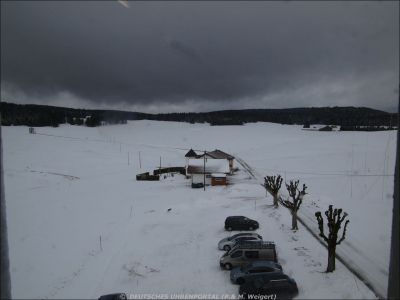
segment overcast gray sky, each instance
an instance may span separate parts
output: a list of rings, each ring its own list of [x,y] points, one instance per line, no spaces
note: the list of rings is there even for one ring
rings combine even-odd
[[[316,1],[308,2],[287,1],[243,2],[172,2],[130,2],[127,8],[116,1],[16,1],[1,1],[1,101],[55,105],[73,107],[121,109],[148,112],[205,111],[228,109],[257,108],[281,108],[311,106],[365,106],[388,111],[397,110],[399,88],[399,3],[395,1],[361,2]]]

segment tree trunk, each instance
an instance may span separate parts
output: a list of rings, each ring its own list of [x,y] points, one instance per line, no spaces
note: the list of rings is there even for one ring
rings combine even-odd
[[[297,219],[297,212],[295,211],[290,212],[292,213],[292,230],[298,230]]]
[[[336,245],[332,245],[328,244],[328,264],[326,272],[333,272],[335,269],[335,255]]]
[[[275,194],[273,196],[273,203],[276,209],[277,207],[278,209],[278,196],[279,195]]]

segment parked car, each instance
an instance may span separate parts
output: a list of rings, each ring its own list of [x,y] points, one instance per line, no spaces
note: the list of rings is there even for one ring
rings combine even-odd
[[[110,294],[104,295],[99,297],[98,300],[123,300],[128,299],[126,294],[124,293],[113,293],[115,294]]]
[[[270,261],[259,261],[255,261],[241,267],[237,267],[232,269],[230,274],[230,278],[233,284],[242,284],[251,279],[261,277],[266,274],[269,276],[273,273],[282,274],[282,266],[276,262]]]
[[[259,228],[259,223],[256,221],[248,218],[244,216],[230,216],[226,218],[225,223],[225,229],[229,231],[236,230],[254,230],[258,228]]]
[[[264,277],[246,281],[244,284],[240,285],[239,291],[239,295],[241,299],[268,299],[268,297],[271,299],[291,299],[298,295],[298,289],[297,284],[294,279],[284,274],[279,275],[275,274],[269,278]]]
[[[191,186],[193,188],[203,188],[204,186],[204,184],[202,183],[192,183]]]
[[[220,266],[228,270],[232,269],[234,267],[240,267],[246,265],[251,262],[258,260],[266,260],[276,262],[278,262],[276,250],[274,242],[254,242],[252,243],[240,243],[235,246],[229,251],[222,256],[220,260]]]
[[[222,239],[218,244],[218,249],[221,250],[229,251],[237,242],[248,241],[262,241],[262,236],[256,233],[241,233]]]

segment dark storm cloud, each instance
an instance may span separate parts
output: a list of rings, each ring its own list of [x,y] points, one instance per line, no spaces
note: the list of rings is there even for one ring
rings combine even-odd
[[[399,62],[398,51],[398,2],[392,2],[217,2],[130,2],[129,9],[114,1],[92,2],[75,1],[69,2],[1,1],[1,62],[2,100],[25,102],[44,102],[71,105],[135,108],[145,110],[205,110],[229,108],[353,105],[369,106],[384,109],[394,108],[398,97],[394,91],[398,85]]]
[[[174,50],[175,50],[179,53],[197,62],[200,62],[201,60],[200,56],[199,56],[193,48],[187,46],[180,42],[176,40],[171,40],[169,43],[170,47]]]

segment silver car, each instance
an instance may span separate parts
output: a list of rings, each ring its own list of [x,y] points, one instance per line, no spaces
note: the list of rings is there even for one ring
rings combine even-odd
[[[262,241],[264,242],[239,243],[233,248],[228,252],[223,255],[220,260],[220,266],[226,270],[230,270],[234,267],[240,267],[246,265],[251,262],[258,260],[266,260],[276,262],[278,262],[276,250],[274,242],[268,242]]]
[[[256,233],[241,233],[222,239],[218,244],[218,249],[228,251],[232,249],[234,245],[241,242],[256,241],[263,241],[262,236]]]

